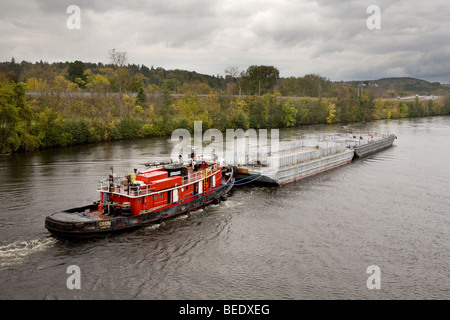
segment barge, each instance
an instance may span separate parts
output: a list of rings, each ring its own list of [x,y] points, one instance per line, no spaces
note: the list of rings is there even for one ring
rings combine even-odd
[[[84,238],[132,230],[153,224],[203,208],[212,203],[217,203],[228,198],[231,194],[236,175],[236,168],[231,165],[222,165],[215,160],[211,161],[191,158],[190,163],[171,163],[153,166],[142,171],[136,169],[132,172],[120,177],[112,172],[109,177],[101,181],[98,190],[100,194],[100,199],[92,204],[66,210],[52,214],[45,219],[45,227],[53,234],[67,238]]]
[[[264,183],[273,184],[281,186],[313,175],[333,169],[351,162],[354,156],[354,150],[347,148],[345,144],[338,143],[331,141],[307,141],[301,141],[287,142],[280,144],[278,151],[269,154],[264,162],[239,164],[237,167],[237,179],[246,179],[257,182]]]
[[[356,134],[352,131],[345,134],[335,134],[328,137],[307,140],[303,140],[288,142],[282,142],[277,150],[273,153],[269,151],[266,159],[262,161],[249,161],[249,154],[259,153],[251,150],[247,154],[240,157],[246,161],[237,161],[237,179],[245,179],[249,181],[279,185],[280,186],[317,174],[330,170],[349,163],[356,158],[364,157],[392,146],[397,136],[393,134],[372,134],[362,133]]]
[[[384,134],[378,135],[366,134],[361,135],[353,135],[347,140],[347,144],[349,148],[353,149],[355,153],[355,157],[364,157],[369,155],[383,150],[392,147],[395,140],[397,136],[393,134]]]

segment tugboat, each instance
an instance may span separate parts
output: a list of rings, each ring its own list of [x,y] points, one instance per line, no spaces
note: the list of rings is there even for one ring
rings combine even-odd
[[[112,167],[108,178],[101,180],[99,185],[100,199],[92,204],[55,213],[45,218],[45,227],[53,234],[67,238],[85,238],[131,230],[157,223],[203,208],[212,203],[217,204],[226,199],[231,194],[236,175],[236,167],[229,165],[221,165],[216,156],[212,159],[196,158],[192,155],[189,163],[170,163],[146,164],[146,170],[140,171],[136,169],[132,172],[120,177],[115,174]]]

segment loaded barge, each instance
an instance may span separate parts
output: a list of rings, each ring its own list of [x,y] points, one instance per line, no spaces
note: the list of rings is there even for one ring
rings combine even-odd
[[[364,157],[392,146],[394,141],[397,137],[393,134],[384,134],[380,135],[366,134],[355,134],[351,131],[350,133],[342,135],[334,135],[328,138],[321,140],[304,140],[280,143],[279,150],[269,154],[265,160],[256,162],[246,161],[237,163],[237,179],[245,179],[253,182],[273,184],[281,186],[304,178],[330,170],[349,163],[354,159],[358,157]],[[249,157],[243,157],[245,160]]]
[[[136,229],[200,209],[212,203],[218,203],[226,198],[231,194],[236,174],[235,166],[223,166],[216,160],[195,159],[191,158],[190,163],[178,164],[174,163],[151,166],[145,170],[132,172],[120,177],[112,172],[109,177],[101,181],[98,190],[100,194],[100,199],[92,204],[55,213],[47,217],[45,221],[45,226],[52,234],[72,238],[83,238]]]
[[[270,153],[265,161],[254,164],[244,164],[238,165],[237,174],[237,179],[244,179],[249,178],[253,181],[263,183],[276,184],[281,186],[346,164],[352,161],[354,155],[354,151],[341,144],[330,141],[325,142],[308,140],[304,141],[298,141],[279,144],[279,151]]]

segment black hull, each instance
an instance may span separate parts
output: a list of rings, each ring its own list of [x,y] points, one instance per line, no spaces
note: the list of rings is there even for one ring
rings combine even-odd
[[[230,185],[216,189],[210,193],[188,202],[158,211],[143,214],[135,216],[127,216],[112,217],[104,219],[89,219],[79,214],[85,212],[85,210],[96,210],[98,204],[88,205],[83,207],[70,209],[48,216],[45,221],[45,227],[53,234],[60,237],[78,239],[89,238],[131,231],[154,224],[161,223],[162,221],[172,219],[178,216],[204,208],[210,204],[214,203],[218,203],[222,200],[226,200],[232,191],[232,183]]]
[[[376,142],[370,143],[362,146],[356,147],[354,149],[355,153],[355,157],[357,157],[361,158],[383,150],[392,147],[393,144],[395,139],[397,139],[398,138],[394,135]]]

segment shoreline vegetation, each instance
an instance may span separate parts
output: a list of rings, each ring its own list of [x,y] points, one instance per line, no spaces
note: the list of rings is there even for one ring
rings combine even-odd
[[[235,67],[225,68],[226,77],[201,75],[195,72],[177,70],[169,71],[159,68],[113,63],[109,65],[86,63],[80,61],[48,64],[41,61],[34,64],[28,62],[16,63],[13,58],[11,62],[0,63],[0,155],[33,150],[147,137],[168,136],[176,129],[183,128],[193,131],[194,121],[202,121],[204,130],[215,128],[220,130],[240,128],[244,129],[282,128],[318,124],[348,124],[375,120],[450,115],[449,88],[445,85],[408,78],[381,79],[377,81],[334,82],[317,75],[306,75],[302,77],[280,78],[278,70],[272,66],[252,66],[241,72]],[[425,100],[419,99],[418,94],[438,97]],[[413,96],[412,100],[404,100],[399,97]]]

